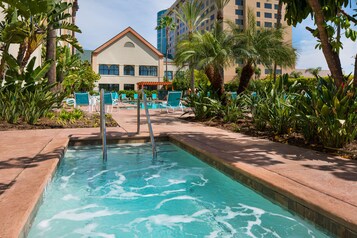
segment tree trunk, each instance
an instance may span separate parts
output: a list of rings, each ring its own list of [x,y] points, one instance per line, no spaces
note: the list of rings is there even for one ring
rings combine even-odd
[[[254,70],[251,64],[249,63],[248,63],[243,67],[240,79],[239,88],[238,86],[237,94],[240,94],[246,90],[246,89],[249,85],[250,80],[254,73]]]
[[[223,22],[224,20],[223,9],[218,9],[217,14],[217,20],[220,33],[221,32],[223,31]]]
[[[223,69],[219,68],[221,69],[214,69],[213,76],[214,74],[212,85],[214,89],[217,93],[220,98],[224,95],[224,84]]]
[[[355,71],[353,77],[353,83],[357,88],[357,55],[356,53],[355,62]]]
[[[2,53],[1,61],[0,66],[0,81],[2,81],[4,77],[5,71],[6,61],[4,56],[6,53],[7,55],[10,47],[10,44],[6,43],[4,43],[5,45],[4,44],[4,49]]]
[[[53,25],[49,25],[47,32],[46,52],[46,59],[47,61],[51,61],[51,66],[49,70],[46,75],[48,79],[48,83],[51,84],[57,83],[56,82],[56,38],[57,36],[56,31],[57,30],[53,29]]]
[[[192,62],[189,64],[189,68],[191,75],[190,86],[191,90],[191,94],[192,96],[195,92],[195,73],[194,75],[195,70],[194,68],[194,64]],[[188,38],[191,43],[192,41],[193,33],[194,32],[190,31],[188,33]]]
[[[191,63],[189,67],[190,69],[191,78],[190,82],[191,94],[192,96],[195,92],[195,74],[194,76],[195,70],[194,68]]]
[[[338,86],[342,85],[344,77],[343,75],[340,58],[337,52],[333,50],[333,48],[330,42],[329,41],[329,36],[327,31],[325,27],[325,19],[323,11],[321,6],[319,2],[319,0],[307,0],[314,13],[315,21],[315,25],[316,23],[319,35],[319,37],[321,44],[322,50],[326,60],[332,76],[335,82],[336,86]]]
[[[27,43],[25,42],[23,42],[22,44],[21,42],[18,53],[17,60],[18,65],[22,66],[23,62],[22,64],[26,51],[27,47]]]
[[[282,0],[279,0],[277,15],[277,23],[276,27],[277,29],[281,29],[282,25],[281,23],[282,15],[282,9],[283,5]],[[274,62],[273,73],[274,78],[274,82],[276,81],[277,75],[276,73],[277,69],[277,64],[278,63]]]

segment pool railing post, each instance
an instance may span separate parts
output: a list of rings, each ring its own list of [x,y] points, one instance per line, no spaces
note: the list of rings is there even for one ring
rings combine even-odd
[[[153,160],[155,163],[157,159],[157,152],[155,140],[153,131],[150,117],[149,110],[148,110],[146,94],[145,93],[143,88],[141,92],[142,92],[143,102],[144,108],[147,120],[149,133],[152,146]]]
[[[137,106],[137,134],[140,134],[140,113],[141,109],[140,104],[140,90],[138,90]]]
[[[104,89],[101,89],[100,94],[100,128],[102,143],[103,161],[106,162],[107,160],[107,152],[106,133],[106,125],[105,110],[104,93]]]

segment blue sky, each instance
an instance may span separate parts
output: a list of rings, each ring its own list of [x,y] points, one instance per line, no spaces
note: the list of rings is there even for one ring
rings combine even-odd
[[[165,9],[171,6],[174,0],[106,0],[104,1],[92,0],[79,1],[80,7],[77,18],[77,22],[83,33],[78,35],[78,39],[85,49],[93,50],[129,26],[133,28],[156,47],[156,32],[154,29],[156,25],[156,15],[158,11]],[[316,40],[305,28],[307,26],[313,27],[312,20],[306,20],[296,28],[293,29],[293,46],[298,49],[299,56],[297,68],[321,67],[327,70],[327,65],[321,51],[315,50]],[[357,54],[357,43],[349,40],[344,40],[344,48],[341,53],[341,60],[345,73],[349,73],[353,71],[354,56]]]

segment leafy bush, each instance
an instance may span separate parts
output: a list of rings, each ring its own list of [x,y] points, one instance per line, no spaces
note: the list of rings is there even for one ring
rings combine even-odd
[[[357,93],[354,87],[351,79],[346,79],[346,83],[342,87],[338,88],[334,83],[332,78],[321,78],[320,76],[317,87],[311,87],[300,99],[300,104],[298,116],[300,121],[299,123],[299,127],[307,140],[313,140],[317,138],[325,147],[329,147],[340,148],[347,144],[356,138],[357,132]]]
[[[58,122],[61,124],[73,123],[77,121],[78,120],[82,119],[84,116],[85,115],[83,111],[79,109],[75,109],[72,111],[67,111],[64,109],[62,109],[59,114],[58,117]]]
[[[16,123],[21,119],[30,124],[35,124],[39,119],[47,114],[54,106],[62,101],[63,96],[58,93],[55,93],[51,91],[56,85],[48,85],[47,80],[42,79],[49,68],[50,63],[46,63],[41,67],[34,68],[35,58],[30,61],[25,72],[21,74],[15,59],[11,56],[7,56],[7,62],[11,68],[8,71],[5,79],[0,88],[0,119],[4,120],[10,123]]]
[[[282,134],[289,133],[293,127],[295,129],[295,118],[296,110],[294,106],[296,95],[288,90],[294,91],[297,86],[296,82],[288,88],[288,75],[283,76],[278,78],[275,83],[272,81],[265,82],[258,87],[256,83],[253,87],[255,87],[255,91],[249,96],[245,96],[245,102],[251,110],[254,125],[259,130],[263,130],[267,128],[271,129],[275,134]],[[264,88],[260,86],[264,84]]]

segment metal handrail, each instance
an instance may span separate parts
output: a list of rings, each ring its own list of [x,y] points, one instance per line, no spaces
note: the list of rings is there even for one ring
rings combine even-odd
[[[143,101],[143,103],[147,120],[151,143],[152,145],[153,161],[155,162],[157,158],[157,152],[155,140],[154,135],[150,118],[150,116],[147,104],[147,99],[146,95],[144,91],[144,89],[142,89]]]
[[[104,93],[104,89],[101,89],[100,94],[100,128],[102,143],[103,161],[106,162],[107,160],[107,151],[106,132],[106,125],[105,110]]]

